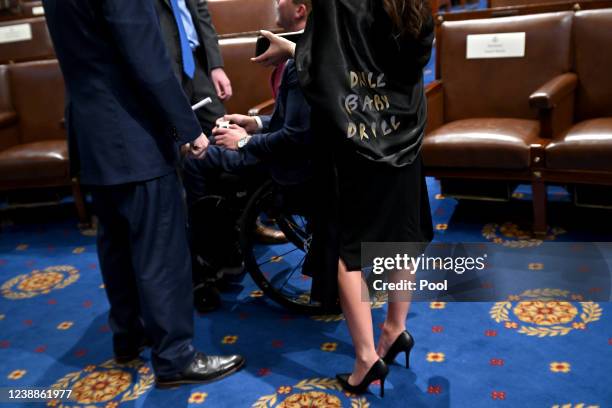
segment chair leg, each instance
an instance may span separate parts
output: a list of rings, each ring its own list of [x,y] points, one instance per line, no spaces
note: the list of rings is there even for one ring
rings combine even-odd
[[[79,226],[83,228],[91,228],[91,219],[88,215],[86,210],[85,203],[80,184],[78,178],[72,178],[72,189],[73,197],[77,211],[78,216],[79,220]]]
[[[547,216],[546,212],[547,202],[547,195],[546,186],[544,182],[540,180],[534,180],[532,183],[533,209],[534,214],[533,227],[534,234],[539,237],[547,235]]]

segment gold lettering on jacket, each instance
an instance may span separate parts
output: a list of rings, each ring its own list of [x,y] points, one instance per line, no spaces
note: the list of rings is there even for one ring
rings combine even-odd
[[[370,139],[370,136],[377,138],[379,134],[387,136],[398,130],[402,125],[395,115],[386,118],[381,115],[391,107],[389,96],[385,94],[384,89],[387,86],[384,73],[379,74],[372,72],[353,71],[351,70],[348,75],[351,93],[344,97],[344,109],[350,117],[359,112],[359,116],[363,118],[363,114],[374,113],[378,113],[378,119],[367,124],[357,121],[349,119],[347,127],[347,137],[352,138],[358,136],[362,141]]]

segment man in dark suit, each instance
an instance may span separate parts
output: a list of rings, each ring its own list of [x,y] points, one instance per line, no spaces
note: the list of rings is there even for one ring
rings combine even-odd
[[[146,343],[152,345],[152,361],[159,388],[208,381],[225,376],[239,369],[245,363],[241,356],[207,356],[196,351],[192,345],[193,321],[190,256],[186,237],[184,208],[180,187],[175,170],[177,143],[188,144],[191,156],[203,157],[209,143],[172,71],[169,59],[163,44],[153,4],[150,0],[43,0],[47,22],[65,80],[67,92],[66,116],[72,167],[80,176],[83,183],[90,186],[94,207],[99,218],[98,237],[98,256],[110,306],[109,319],[113,334],[113,344],[116,360],[124,362],[138,357]]]
[[[311,157],[310,108],[299,86],[294,60],[289,60],[284,70],[273,115],[256,117],[234,114],[224,116],[231,123],[228,128],[215,128],[213,132],[216,144],[209,147],[205,158],[188,158],[184,164],[184,179],[188,203],[193,204],[207,193],[206,182],[217,172],[239,173],[249,171],[252,166],[265,166],[274,180],[281,185],[289,185],[300,184],[308,179]]]
[[[155,0],[155,6],[159,17],[162,34],[172,62],[173,69],[192,105],[207,97],[211,97],[214,102],[197,110],[196,114],[205,133],[209,134],[216,120],[226,112],[222,103],[232,96],[231,84],[223,69],[223,61],[219,48],[217,35],[208,10],[207,0]],[[188,47],[182,47],[181,37],[187,38]]]
[[[196,203],[211,192],[211,186],[222,173],[231,173],[252,178],[253,174],[268,172],[277,183],[284,185],[295,185],[306,181],[310,175],[310,108],[300,89],[294,62],[290,61],[277,69],[278,79],[272,78],[276,99],[275,110],[271,116],[251,117],[237,114],[225,115],[222,119],[232,123],[228,129],[214,128],[215,146],[210,146],[206,157],[202,159],[193,158],[185,161],[183,175],[192,220],[202,218],[198,212],[210,217],[207,209]],[[192,229],[196,260],[194,260],[195,306],[202,313],[213,310],[219,306],[220,298],[212,283],[217,277],[218,269],[235,269],[240,261],[232,237],[218,234],[212,238],[208,229],[202,230],[197,222],[193,222]],[[281,0],[277,2],[278,24],[287,31],[297,31],[304,28],[311,5],[309,0]],[[229,220],[223,230],[233,230],[234,220]],[[214,214],[216,222],[225,219]],[[199,246],[201,242],[207,243],[202,250]]]

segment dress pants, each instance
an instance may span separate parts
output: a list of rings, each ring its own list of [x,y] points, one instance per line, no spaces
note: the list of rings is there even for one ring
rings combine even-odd
[[[189,157],[184,160],[183,165],[183,182],[185,187],[188,206],[192,205],[201,198],[210,193],[210,185],[217,181],[222,173],[227,173],[245,177],[259,175],[265,171],[259,160],[254,156],[244,151],[235,151],[211,144],[208,149],[206,155],[201,159],[197,159]]]
[[[98,254],[104,283],[110,306],[109,320],[113,333],[113,346],[116,354],[133,351],[141,344],[145,335],[152,341],[152,364],[157,375],[168,376],[182,371],[194,358],[196,349],[192,346],[193,328],[193,306],[191,274],[191,262],[186,230],[186,219],[181,187],[176,172],[152,180],[112,186],[99,186],[92,188],[92,197],[95,210],[99,219],[98,234]]]

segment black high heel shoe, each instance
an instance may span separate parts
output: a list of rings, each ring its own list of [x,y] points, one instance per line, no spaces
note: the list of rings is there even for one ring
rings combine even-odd
[[[370,384],[376,380],[380,380],[380,396],[384,398],[384,383],[389,370],[386,364],[382,359],[378,359],[366,374],[361,383],[355,385],[351,385],[348,380],[351,374],[352,373],[342,374],[337,374],[336,377],[337,380],[344,390],[354,394],[362,394],[366,392]]]
[[[399,335],[389,349],[386,354],[382,359],[388,365],[392,364],[399,353],[405,352],[406,362],[406,368],[409,368],[410,353],[415,343],[414,339],[406,330]]]

